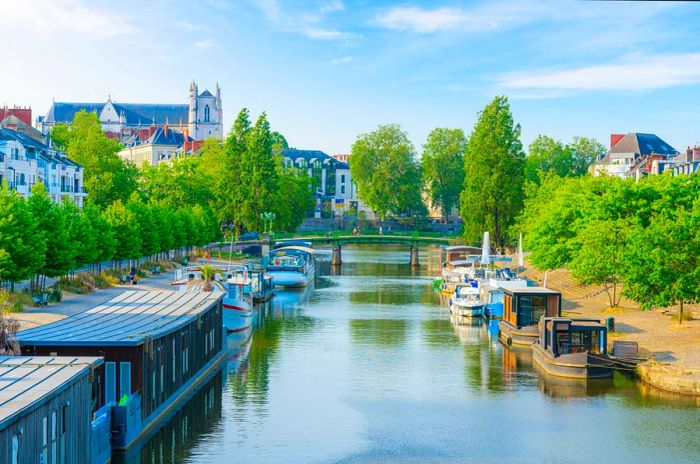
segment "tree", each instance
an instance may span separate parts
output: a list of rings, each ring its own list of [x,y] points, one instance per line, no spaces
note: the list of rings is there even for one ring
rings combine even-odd
[[[288,149],[289,147],[288,143],[284,135],[276,131],[272,131],[270,135],[273,143],[273,147],[276,152],[281,150]]]
[[[524,194],[523,190],[525,158],[520,140],[520,125],[514,124],[507,97],[499,96],[494,99],[480,114],[469,140],[465,157],[465,180],[461,198],[460,214],[464,221],[464,238],[471,242],[479,239],[484,231],[492,231],[493,240],[497,247],[503,248],[509,240],[509,229],[513,224],[522,207]]]
[[[679,324],[683,321],[684,304],[700,301],[700,260],[700,199],[695,201],[692,209],[681,207],[657,212],[653,217],[649,226],[645,228],[639,226],[634,229],[626,257],[626,281],[625,293],[640,303],[644,310],[656,306],[666,307],[679,304]]]
[[[104,261],[114,260],[118,244],[117,238],[110,222],[106,219],[106,215],[102,214],[97,206],[92,204],[86,204],[81,213],[89,223],[91,228],[94,232],[95,236],[95,255],[85,259],[93,258],[93,261],[84,262],[84,264],[100,263]]]
[[[429,135],[423,150],[421,161],[423,180],[431,205],[435,208],[439,208],[443,217],[446,221],[453,207],[459,207],[459,198],[464,182],[464,155],[467,145],[467,139],[461,129],[435,128]]]
[[[138,228],[137,234],[141,240],[139,251],[141,256],[154,256],[160,249],[159,237],[156,235],[157,231],[149,208],[141,202],[137,194],[135,192],[129,201],[125,206],[132,214]]]
[[[116,245],[114,255],[114,259],[119,260],[130,259],[137,259],[141,257],[141,241],[139,225],[136,218],[132,212],[124,206],[120,199],[106,208],[103,214],[105,219],[109,224],[114,232],[116,240]]]
[[[101,238],[96,230],[93,226],[87,214],[81,210],[70,200],[65,200],[60,207],[65,220],[69,240],[75,248],[74,259],[71,268],[77,268],[83,265],[90,265],[96,263],[99,257],[99,253],[98,242]]]
[[[625,268],[625,254],[630,224],[623,219],[613,220],[596,220],[591,221],[579,231],[574,241],[575,245],[575,251],[572,259],[568,266],[572,272],[572,276],[579,282],[586,285],[597,284],[602,284],[606,290],[611,308],[618,307],[621,296],[620,285],[622,284]]]
[[[568,146],[570,154],[572,159],[571,168],[573,176],[581,176],[586,174],[591,164],[597,161],[602,155],[606,153],[606,147],[595,139],[576,136]]]
[[[283,169],[280,164],[279,187],[276,201],[277,205],[275,209],[276,213],[276,219],[275,223],[278,230],[289,232],[295,231],[303,222],[306,218],[309,212],[313,210],[315,203],[312,193],[313,181],[305,172],[300,172],[294,169]]]
[[[540,172],[552,172],[562,177],[576,177],[586,175],[588,171],[589,166],[605,153],[606,147],[594,139],[582,137],[574,137],[572,143],[564,145],[559,141],[544,135],[540,135],[530,144],[526,164],[526,180],[539,183]]]
[[[36,274],[44,266],[46,249],[45,236],[40,231],[36,220],[32,217],[31,212],[25,200],[15,191],[9,189],[6,180],[3,180],[0,190],[0,281],[8,281],[12,283],[27,279]]]
[[[36,223],[37,229],[36,234],[42,237],[41,239],[45,244],[45,252],[43,264],[36,272],[50,278],[66,275],[73,267],[77,250],[76,244],[70,240],[69,229],[63,209],[49,198],[48,193],[43,184],[37,182],[32,189],[32,194],[27,201],[29,212]],[[43,288],[43,280],[38,287]]]
[[[117,154],[120,148],[119,143],[106,137],[103,131],[97,114],[82,110],[75,114],[73,123],[69,129],[64,126],[57,126],[52,130],[51,137],[58,146],[64,147],[69,158],[83,166],[84,170],[84,184],[88,194],[88,201],[104,208],[116,200],[126,201],[137,186],[136,180],[138,171],[134,165],[121,159]]]
[[[381,125],[371,133],[360,135],[353,145],[350,166],[352,177],[358,188],[358,195],[382,220],[389,215],[404,215],[425,214],[425,207],[421,199],[421,176],[420,167],[416,159],[415,149],[398,124]]]
[[[153,201],[165,203],[176,209],[184,205],[196,205],[207,206],[213,198],[212,191],[213,180],[200,166],[202,159],[198,157],[179,157],[168,163],[161,163],[154,167],[146,165],[142,167],[140,190],[144,201]]]

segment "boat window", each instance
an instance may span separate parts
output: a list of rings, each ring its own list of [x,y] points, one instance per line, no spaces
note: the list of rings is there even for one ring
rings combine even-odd
[[[545,313],[546,309],[546,296],[537,296],[525,295],[520,297],[519,302],[519,317],[518,326],[524,326],[535,325]]]
[[[107,403],[112,402],[116,402],[116,362],[107,362],[105,365],[105,400]]]
[[[120,372],[120,380],[119,395],[120,399],[123,395],[129,396],[131,392],[131,362],[119,362]]]
[[[15,433],[12,437],[12,464],[18,464],[19,462],[18,458],[19,454],[19,443],[20,435]]]

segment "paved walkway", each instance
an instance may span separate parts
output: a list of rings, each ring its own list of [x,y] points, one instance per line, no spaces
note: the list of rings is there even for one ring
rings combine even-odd
[[[101,289],[89,294],[67,294],[61,302],[38,308],[27,308],[23,312],[12,314],[11,317],[20,322],[22,329],[27,329],[59,320],[65,317],[83,312],[110,300],[123,292],[129,290],[139,291],[172,290],[170,283],[175,280],[175,270],[169,270],[159,275],[141,279],[137,285],[119,285],[105,289]]]

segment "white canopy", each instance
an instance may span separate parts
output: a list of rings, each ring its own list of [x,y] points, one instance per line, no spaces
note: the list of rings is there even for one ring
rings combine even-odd
[[[484,237],[482,245],[482,249],[481,264],[484,265],[488,265],[491,263],[490,256],[490,244],[489,233],[487,230],[484,234]]]

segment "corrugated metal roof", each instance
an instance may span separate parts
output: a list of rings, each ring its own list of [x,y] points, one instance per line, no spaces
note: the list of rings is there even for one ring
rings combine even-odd
[[[11,357],[0,357],[0,431],[13,422],[19,417],[26,414],[54,396],[80,377],[87,374],[91,367],[96,367],[103,363],[103,358],[91,357],[35,357],[13,356]]]
[[[184,326],[216,304],[223,296],[223,292],[187,292],[153,291],[149,292],[127,291],[107,302],[87,311],[50,324],[18,332],[17,336],[21,346],[41,345],[46,346],[135,346],[143,343],[147,337],[157,338],[165,334],[170,333]]]

